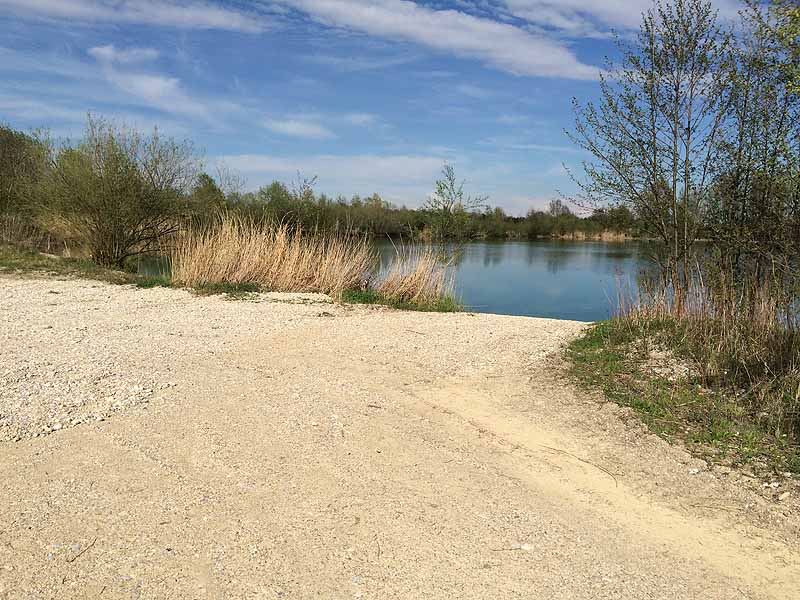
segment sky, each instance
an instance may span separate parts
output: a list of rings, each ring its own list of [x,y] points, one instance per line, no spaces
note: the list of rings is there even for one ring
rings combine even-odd
[[[155,128],[175,138],[193,140],[212,175],[220,164],[242,176],[248,191],[277,180],[289,183],[301,175],[317,177],[316,190],[331,195],[378,194],[400,206],[418,207],[430,193],[445,161],[452,164],[470,194],[489,196],[489,203],[518,216],[576,188],[563,167],[578,169],[586,156],[572,146],[564,132],[574,124],[571,100],[595,101],[605,57],[616,57],[612,31],[627,39],[634,34],[650,0],[207,0],[0,0],[0,122],[22,130],[47,128],[57,137],[79,139],[88,113],[141,129]],[[738,0],[714,0],[723,18],[735,15]]]

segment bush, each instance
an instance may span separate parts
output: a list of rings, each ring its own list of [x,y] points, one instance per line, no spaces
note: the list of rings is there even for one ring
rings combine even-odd
[[[190,144],[162,138],[157,131],[146,137],[135,131],[116,127],[104,121],[89,118],[84,141],[76,146],[65,145],[55,154],[51,171],[39,191],[48,217],[63,226],[87,245],[93,260],[104,267],[121,267],[128,257],[157,250],[165,237],[178,231],[188,211],[187,194],[197,179],[198,163]]]
[[[399,250],[388,270],[376,284],[375,291],[383,298],[391,303],[403,305],[435,306],[443,300],[449,300],[455,305],[452,300],[454,284],[449,261],[442,260],[435,250],[430,246],[417,246],[412,249]]]
[[[30,217],[32,187],[40,181],[46,169],[47,147],[42,141],[24,133],[0,125],[0,215],[17,214],[22,213]]]

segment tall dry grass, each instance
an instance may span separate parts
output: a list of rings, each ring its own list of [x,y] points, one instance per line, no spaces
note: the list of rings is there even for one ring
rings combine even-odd
[[[337,296],[347,289],[364,289],[369,282],[377,257],[367,241],[362,238],[342,237],[304,232],[284,224],[252,220],[228,214],[209,224],[195,227],[179,235],[171,253],[172,279],[176,284],[194,287],[213,285],[231,285],[254,284],[265,290],[287,292],[319,292]]]
[[[396,255],[388,269],[381,275],[375,285],[375,291],[384,298],[393,303],[423,306],[433,306],[443,301],[452,301],[454,290],[454,281],[451,266],[453,260],[442,257],[433,246],[396,247]]]
[[[657,339],[683,358],[690,360],[704,385],[713,388],[729,390],[741,405],[741,409],[766,429],[795,443],[800,443],[800,309],[796,296],[777,283],[748,279],[736,282],[727,276],[716,276],[709,282],[698,274],[679,299],[671,288],[645,288],[636,300],[626,302],[624,295],[620,296],[620,313],[616,321],[637,336]]]

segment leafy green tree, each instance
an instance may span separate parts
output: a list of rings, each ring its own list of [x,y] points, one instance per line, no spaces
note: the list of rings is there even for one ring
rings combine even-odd
[[[435,192],[423,203],[423,208],[428,214],[428,223],[434,239],[439,240],[454,238],[463,238],[470,212],[478,211],[485,206],[488,197],[482,196],[472,197],[464,193],[464,182],[457,180],[453,166],[445,163],[442,170],[442,176],[435,184]]]
[[[197,180],[191,192],[190,197],[193,210],[202,215],[218,212],[224,209],[226,202],[226,196],[211,176],[204,172],[198,175]]]
[[[33,209],[33,189],[44,175],[47,167],[47,145],[39,139],[8,127],[0,126],[0,214],[17,213],[23,212],[29,217]]]
[[[191,144],[162,138],[157,130],[148,136],[89,117],[84,140],[77,146],[66,145],[55,154],[49,176],[40,191],[49,211],[56,217],[67,223],[75,234],[88,246],[94,261],[104,266],[121,267],[129,256],[158,250],[165,237],[178,231],[190,210],[186,200],[193,183],[197,181],[198,162]]]
[[[728,112],[720,136],[707,224],[709,234],[718,246],[721,266],[739,276],[743,270],[760,275],[773,272],[780,265],[791,271],[800,256],[800,147],[800,98],[793,88],[795,81],[786,75],[787,54],[783,39],[775,33],[790,22],[781,16],[789,8],[785,2],[775,2],[768,11],[754,1],[744,14],[740,43],[732,47],[728,63],[730,83],[721,95]]]
[[[780,63],[787,81],[787,87],[793,94],[800,94],[800,4],[795,0],[773,0],[769,9],[769,19],[772,25],[769,29],[780,47],[782,52]]]

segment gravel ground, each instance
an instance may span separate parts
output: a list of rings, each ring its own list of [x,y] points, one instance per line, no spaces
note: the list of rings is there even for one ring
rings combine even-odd
[[[741,472],[714,468],[647,433],[629,412],[574,390],[560,375],[559,347],[584,326],[574,322],[488,315],[415,313],[335,305],[323,296],[257,295],[242,302],[166,289],[143,290],[78,280],[1,278],[0,282],[0,464],[0,598],[701,598],[796,598],[800,571],[797,489],[792,480],[758,481]]]

